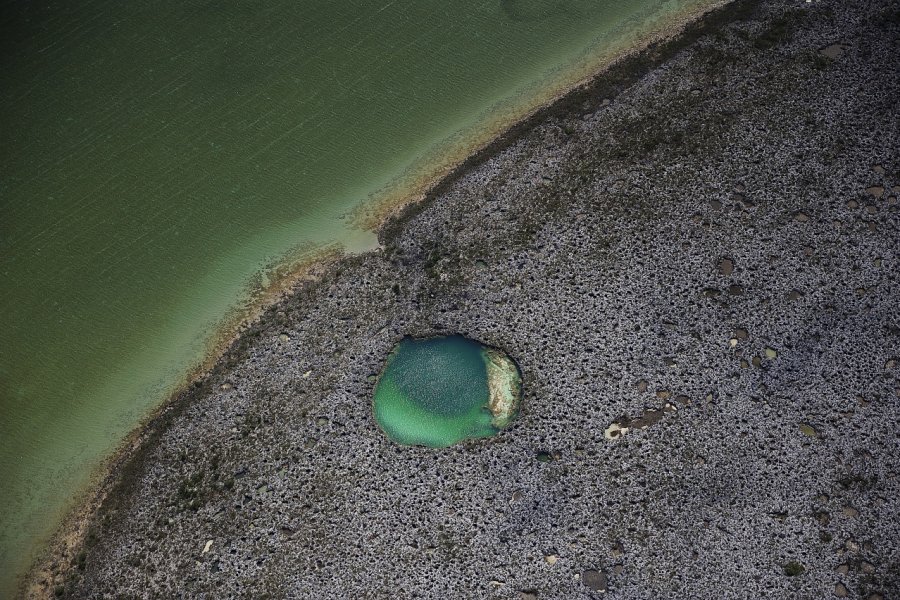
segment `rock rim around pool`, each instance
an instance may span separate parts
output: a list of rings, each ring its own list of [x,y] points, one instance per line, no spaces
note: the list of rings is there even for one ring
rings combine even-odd
[[[373,409],[376,421],[388,438],[399,444],[435,447],[446,447],[468,439],[491,437],[509,425],[518,414],[522,396],[521,375],[517,365],[503,350],[485,345],[460,335],[449,335],[424,338],[404,337],[390,354],[374,388]]]

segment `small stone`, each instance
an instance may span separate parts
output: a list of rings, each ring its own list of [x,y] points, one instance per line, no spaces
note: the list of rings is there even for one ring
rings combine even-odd
[[[520,600],[538,600],[538,594],[536,590],[523,590],[519,592],[519,596]]]
[[[820,53],[829,59],[834,60],[838,58],[845,51],[845,47],[841,44],[835,43],[837,44],[831,44],[825,47],[820,49]]]
[[[744,340],[748,338],[748,334],[747,330],[739,328],[740,329],[736,329],[734,333],[734,337],[740,340]]]
[[[729,294],[734,296],[738,296],[743,294],[743,290],[742,286],[736,284],[732,284],[734,285],[729,286],[727,290]]]
[[[866,212],[869,214],[873,214],[877,213],[877,206],[871,204],[866,206]]]
[[[649,409],[644,411],[642,416],[632,421],[629,425],[633,428],[645,429],[648,427],[653,425],[661,420],[664,414],[664,411]]]
[[[722,208],[722,204],[719,200],[714,200],[710,202],[710,204],[711,208],[715,210],[719,210]]]
[[[851,209],[855,209],[859,207],[859,203],[855,200],[851,200],[847,202],[847,207]]]
[[[882,165],[878,164],[872,166],[872,171],[879,175],[883,175],[887,172],[886,171]]]
[[[845,548],[847,552],[854,553],[859,553],[859,547],[858,543],[851,539],[848,539],[845,543]]]
[[[800,431],[808,437],[813,438],[819,438],[819,432],[812,426],[806,423],[800,423]]]
[[[750,365],[749,364],[745,359],[741,359],[740,363],[740,367],[743,369],[745,369],[749,368]]]
[[[867,188],[866,187],[866,192],[870,195],[876,198],[881,198],[884,194],[885,189],[881,186],[872,186]]]
[[[866,574],[875,574],[875,568],[873,564],[867,561],[862,561],[860,564],[860,569]]]
[[[211,547],[213,543],[213,540],[208,540],[205,544],[201,554],[205,554],[209,552]]]
[[[783,571],[785,575],[789,577],[793,577],[801,575],[806,571],[805,567],[797,561],[791,561],[783,565]]]
[[[629,428],[614,422],[604,431],[604,437],[608,440],[615,440],[620,438],[624,436],[629,430]]]
[[[803,293],[798,290],[795,289],[788,293],[787,298],[790,301],[795,301],[803,297]]]
[[[835,584],[834,592],[835,596],[840,597],[846,597],[849,593],[847,588],[841,583]]]
[[[290,340],[290,338],[287,334],[283,333],[279,335],[279,340],[282,342],[286,342]]]
[[[639,392],[645,392],[648,390],[649,384],[646,380],[640,380],[637,384],[637,388]]]
[[[555,565],[559,561],[559,557],[556,555],[547,555],[543,557],[545,558],[544,559],[547,564],[551,566]]]
[[[737,338],[731,338],[729,341],[729,346],[733,348],[737,346],[738,342]]]
[[[836,573],[841,574],[839,575],[844,575],[848,574],[850,569],[848,564],[841,564],[835,569]]]
[[[227,383],[223,383],[220,387],[221,390],[226,391],[233,389],[233,385],[231,383],[225,382]]]
[[[867,600],[884,600],[884,596],[882,594],[878,593],[874,593],[869,596]]]
[[[855,508],[849,505],[842,507],[842,514],[849,518],[855,518],[859,516],[859,511]]]
[[[751,359],[751,362],[755,368],[760,366],[762,361],[760,357],[759,356],[755,356]]]
[[[809,221],[809,216],[802,212],[797,212],[794,216],[794,220],[798,222],[804,223]]]
[[[656,393],[656,397],[661,400],[667,400],[671,395],[672,394],[668,391],[670,390],[661,389],[663,390],[658,390]]]
[[[581,576],[582,582],[589,588],[595,591],[604,592],[607,590],[607,576],[603,573],[597,570],[589,569],[583,572]]]
[[[733,259],[727,257],[723,257],[719,262],[718,266],[720,274],[725,276],[729,276],[733,273],[734,269],[734,263]]]
[[[777,351],[772,348],[768,347],[766,348],[765,349],[765,355],[768,360],[776,359],[777,355]]]

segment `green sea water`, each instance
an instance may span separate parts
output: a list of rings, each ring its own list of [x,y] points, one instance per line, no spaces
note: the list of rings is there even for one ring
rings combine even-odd
[[[492,425],[492,415],[488,408],[489,395],[486,362],[482,344],[460,336],[445,336],[423,340],[403,339],[391,354],[379,379],[373,397],[373,407],[377,422],[391,439],[402,444],[435,447],[449,446],[468,438],[490,437],[500,431]]]
[[[322,245],[339,244],[351,251],[373,247],[375,236],[352,226],[353,207],[380,197],[402,197],[508,125],[644,35],[648,29],[709,2],[705,0],[462,0],[440,3],[405,0],[147,0],[0,0],[0,597],[4,597],[101,462],[148,412],[160,404],[209,351],[227,316],[242,313],[271,276],[271,266],[300,259]]]

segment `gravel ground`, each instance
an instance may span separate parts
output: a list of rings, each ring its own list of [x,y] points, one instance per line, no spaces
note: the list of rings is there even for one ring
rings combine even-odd
[[[82,551],[43,583],[64,597],[255,598],[900,598],[900,206],[899,6],[897,2],[823,2],[737,2],[705,18],[679,38],[627,61],[517,130],[382,230],[380,251],[345,259],[270,311],[234,344],[218,367],[150,424],[144,445],[115,475],[117,484],[94,517]],[[453,332],[505,349],[522,367],[525,395],[521,417],[495,438],[439,449],[400,447],[380,433],[370,409],[374,380],[391,348],[403,337]]]

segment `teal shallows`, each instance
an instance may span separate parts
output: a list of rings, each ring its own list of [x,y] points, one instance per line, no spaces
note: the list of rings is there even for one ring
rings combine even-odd
[[[488,360],[498,361],[498,350],[489,350],[473,340],[455,335],[418,340],[405,337],[390,355],[375,389],[373,403],[376,420],[389,438],[401,444],[446,447],[465,439],[488,437],[500,432],[489,406],[491,399]],[[510,370],[513,381],[506,385],[492,386],[516,389],[516,405],[520,394],[520,381],[514,365]]]

